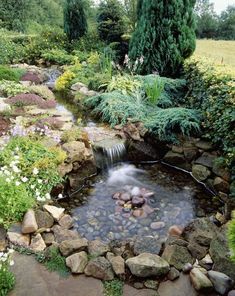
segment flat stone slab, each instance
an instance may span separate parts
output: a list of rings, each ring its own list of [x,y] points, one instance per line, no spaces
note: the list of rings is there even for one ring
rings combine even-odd
[[[84,276],[84,275],[64,277],[60,277],[57,273],[53,272],[49,272],[44,266],[36,261],[33,256],[21,255],[15,252],[13,259],[15,263],[11,268],[16,277],[16,285],[13,291],[8,295],[11,296],[63,296],[67,295],[72,296],[103,296],[103,286],[101,281],[96,279]]]
[[[123,296],[158,296],[157,291],[150,289],[136,289],[126,284],[125,286],[124,284],[123,291]],[[171,296],[176,296],[172,294]],[[166,296],[165,294],[164,296]]]

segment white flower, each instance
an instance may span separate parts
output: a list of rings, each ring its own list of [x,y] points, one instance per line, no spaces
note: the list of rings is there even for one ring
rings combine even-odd
[[[16,166],[14,165],[12,168],[15,173],[19,173],[20,171],[20,169]]]
[[[10,178],[6,178],[6,182],[9,183],[11,182]]]
[[[37,197],[40,196],[40,193],[37,189],[36,191],[36,195]]]
[[[33,189],[35,188],[35,185],[31,185],[30,188]]]
[[[33,169],[33,174],[36,175],[40,172],[39,171],[36,167]]]
[[[14,249],[9,249],[8,252],[10,254],[14,253]]]
[[[13,266],[14,265],[14,261],[12,259],[9,263],[10,266]]]
[[[38,179],[38,183],[41,184],[42,184],[43,181],[40,179]]]
[[[20,186],[18,185],[22,184],[18,181],[16,181],[15,184],[16,186]]]
[[[28,178],[27,177],[23,177],[21,178],[22,182],[26,183],[28,180]]]
[[[15,155],[14,157],[17,161],[20,157],[18,155]]]
[[[63,196],[64,195],[60,194],[58,196],[59,199],[63,198]]]
[[[19,147],[16,147],[15,150],[17,153],[19,151]]]

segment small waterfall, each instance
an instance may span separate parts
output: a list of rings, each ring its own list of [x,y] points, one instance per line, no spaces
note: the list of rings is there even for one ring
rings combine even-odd
[[[61,72],[57,69],[48,69],[47,73],[48,79],[46,83],[46,84],[50,89],[54,89],[55,82],[57,78],[61,75]]]
[[[94,144],[93,149],[95,157],[97,167],[102,168],[100,169],[108,168],[112,167],[115,164],[124,160],[125,160],[126,154],[126,148],[125,143],[123,140],[115,139],[106,139]]]

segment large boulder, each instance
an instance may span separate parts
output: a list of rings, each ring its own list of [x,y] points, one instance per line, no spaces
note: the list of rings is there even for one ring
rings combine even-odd
[[[34,211],[31,209],[29,210],[28,210],[24,216],[22,224],[22,233],[25,234],[33,233],[37,231],[38,227],[36,220]]]
[[[82,252],[77,253],[70,256],[66,258],[66,264],[70,269],[72,273],[80,274],[83,273],[86,266],[88,262],[88,258],[86,252],[82,251]]]
[[[194,261],[194,260],[192,256],[189,252],[187,248],[182,246],[176,245],[167,245],[162,255],[162,259],[163,258],[172,266],[181,271],[186,263],[191,263],[191,265]]]
[[[200,292],[207,293],[211,292],[213,290],[213,286],[211,282],[205,274],[198,268],[193,268],[190,273],[190,278],[193,285],[196,290]]]
[[[153,276],[160,277],[165,275],[169,272],[170,268],[169,264],[162,258],[160,256],[148,253],[143,253],[135,257],[131,258],[126,261],[126,263],[130,270],[132,274],[136,276],[146,278],[144,277],[149,277]]]
[[[234,283],[232,279],[223,273],[210,270],[208,273],[209,278],[213,284],[214,288],[219,294],[224,295],[233,287],[233,283]]]
[[[90,260],[84,271],[87,276],[91,276],[102,280],[111,280],[114,278],[114,274],[112,270],[111,264],[106,258],[102,257],[97,257],[97,258]]]
[[[75,252],[79,252],[84,250],[88,247],[88,243],[87,239],[83,238],[79,239],[73,240],[67,240],[62,242],[59,246],[60,252],[65,256],[67,256]]]
[[[66,143],[62,145],[63,150],[64,150],[67,152],[68,156],[68,162],[73,162],[71,163],[78,161],[76,162],[80,162],[84,160],[85,160],[86,150],[85,144],[83,142],[75,141],[71,141],[73,142]]]

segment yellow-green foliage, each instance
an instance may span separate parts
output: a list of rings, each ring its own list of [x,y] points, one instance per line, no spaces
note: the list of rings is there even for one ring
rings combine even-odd
[[[208,40],[205,39],[201,40],[197,40],[196,47],[196,55],[203,57],[208,58],[215,62],[219,64],[222,64],[235,68],[235,57],[234,59],[235,52],[235,41],[215,40]]]
[[[56,83],[55,87],[57,91],[64,91],[68,89],[70,87],[73,80],[76,76],[72,71],[68,70],[62,74],[56,81]]]
[[[55,97],[52,91],[45,85],[33,85],[28,88],[30,93],[34,93],[38,95],[47,100],[51,100],[55,99]]]
[[[100,57],[98,53],[96,52],[91,52],[91,53],[88,59],[87,58],[87,63],[93,65],[98,65],[100,61]]]
[[[185,62],[185,73],[188,85],[190,91],[188,100],[185,102],[187,106],[201,110],[204,116],[203,125],[205,129],[205,135],[215,143],[220,145],[226,151],[230,151],[234,145],[235,133],[234,127],[233,127],[235,115],[235,71],[231,68],[222,65],[218,65],[205,59],[194,56],[194,57]]]
[[[76,127],[73,127],[73,128],[67,131],[64,131],[61,137],[61,140],[64,142],[69,142],[79,140],[81,136],[81,132],[80,128]]]
[[[108,85],[107,90],[109,92],[115,91],[116,90],[120,91],[124,94],[132,94],[136,92],[141,86],[141,82],[136,79],[133,76],[129,75],[122,75],[118,74],[120,75],[114,76],[113,75],[112,79]]]
[[[229,245],[232,252],[232,258],[235,262],[235,210],[233,213],[233,219],[230,221],[228,231],[229,241]]]

